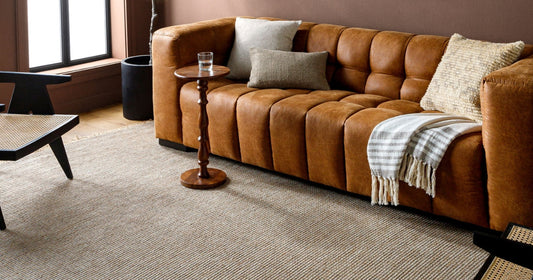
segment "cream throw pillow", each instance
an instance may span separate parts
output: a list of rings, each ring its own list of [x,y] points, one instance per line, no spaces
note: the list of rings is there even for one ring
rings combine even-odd
[[[326,78],[326,65],[328,54],[326,51],[309,53],[301,52],[291,52],[253,48],[250,51],[250,55],[252,67],[248,87],[263,88],[298,88],[322,90],[329,90],[329,85]]]
[[[235,23],[235,37],[233,46],[229,57],[228,66],[232,72],[226,77],[234,79],[248,79],[250,75],[251,65],[249,54],[250,48],[255,47],[267,49],[290,51],[292,48],[293,39],[302,21],[274,21],[255,19],[242,18],[238,17]]]
[[[524,47],[524,42],[520,41],[508,44],[487,42],[468,39],[458,34],[454,34],[450,39],[446,50],[427,89],[427,90],[420,103],[423,109],[428,110],[438,110],[447,113],[459,115],[468,117],[478,122],[482,122],[482,117],[480,107],[480,87],[483,77],[494,71],[507,66],[516,61],[520,55]]]

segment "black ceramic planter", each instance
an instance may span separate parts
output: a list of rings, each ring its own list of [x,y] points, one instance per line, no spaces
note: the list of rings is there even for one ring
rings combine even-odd
[[[152,84],[152,66],[150,63],[150,55],[141,55],[139,56],[132,56],[121,61],[122,91],[123,115],[126,119],[135,120],[147,120],[153,118]]]

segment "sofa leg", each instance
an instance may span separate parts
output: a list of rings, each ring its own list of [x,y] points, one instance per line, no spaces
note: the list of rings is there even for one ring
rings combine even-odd
[[[191,152],[196,151],[196,149],[188,147],[182,144],[162,139],[158,139],[160,145],[182,151],[187,152]]]
[[[4,219],[1,209],[0,210],[0,230],[5,230],[6,228],[5,220]]]

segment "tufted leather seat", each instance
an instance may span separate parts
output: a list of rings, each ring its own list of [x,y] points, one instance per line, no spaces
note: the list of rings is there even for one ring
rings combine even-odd
[[[365,29],[304,22],[295,36],[293,47],[295,51],[328,51],[327,78],[333,90],[315,91],[300,89],[262,89],[248,88],[245,82],[223,79],[209,83],[208,97],[209,133],[212,153],[232,159],[366,196],[370,195],[371,177],[365,148],[373,128],[381,121],[401,114],[426,112],[418,105],[449,42],[447,37]],[[498,149],[482,143],[493,134],[485,129],[485,121],[491,127],[496,126],[491,119],[484,119],[483,132],[466,135],[454,140],[437,171],[436,197],[432,199],[421,190],[409,187],[402,182],[400,188],[400,204],[480,226],[501,230],[511,221],[533,226],[533,217],[524,214],[533,212],[533,187],[519,189],[521,194],[514,194],[501,201],[497,193],[504,185],[490,187],[490,162],[484,158],[484,150]],[[154,37],[154,106],[156,137],[194,148],[198,147],[198,95],[195,82],[184,84],[172,77],[173,70],[183,66],[196,63],[196,52],[208,49],[214,50],[216,64],[226,64],[234,37],[234,17],[185,25],[168,27],[157,31]],[[528,196],[530,201],[519,205],[502,205],[513,202],[513,196]],[[533,47],[528,45],[522,56],[532,55]],[[527,64],[530,70],[533,62],[531,57]],[[495,86],[490,86],[488,90],[500,90]],[[526,77],[531,82],[533,73]],[[495,213],[492,209],[502,209]]]

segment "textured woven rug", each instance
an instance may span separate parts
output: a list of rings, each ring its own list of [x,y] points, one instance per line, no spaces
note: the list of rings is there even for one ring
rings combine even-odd
[[[70,143],[66,147],[74,175],[74,181],[66,179],[50,149],[45,148],[16,162],[0,162],[0,204],[4,213],[8,229],[0,233],[0,279],[310,279],[472,279],[488,255],[472,243],[472,235],[469,230],[434,218],[386,207],[371,206],[368,201],[214,156],[210,160],[210,166],[225,170],[231,180],[223,186],[212,190],[193,190],[182,187],[179,182],[180,173],[196,166],[196,154],[182,152],[159,146],[154,136],[152,121],[120,130]]]

